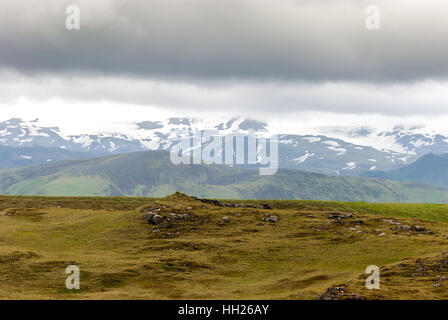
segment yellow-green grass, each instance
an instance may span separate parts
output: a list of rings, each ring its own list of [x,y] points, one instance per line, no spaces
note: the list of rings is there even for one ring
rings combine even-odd
[[[330,286],[350,282],[351,289],[367,297],[379,298],[361,288],[364,280],[360,277],[368,265],[393,266],[403,259],[438,255],[448,247],[447,205],[431,205],[346,203],[314,201],[267,201],[274,209],[238,208],[220,207],[198,201],[181,194],[162,199],[89,197],[24,197],[6,196],[0,197],[0,210],[11,213],[0,217],[0,298],[7,299],[314,299]],[[173,222],[172,227],[162,228],[149,224],[142,219],[143,209],[155,204],[161,208],[161,214],[189,212],[192,219]],[[397,285],[381,284],[384,298],[415,298],[416,293],[408,293],[405,283],[406,274],[401,274]],[[81,290],[73,291],[65,289],[65,268],[73,263],[81,269]],[[395,226],[383,219],[390,218],[409,226],[422,225],[434,234],[390,230]],[[420,279],[423,283],[419,297],[441,297],[433,287],[434,278]],[[327,217],[333,211],[354,214],[340,225]],[[281,219],[276,223],[261,222],[265,214],[276,214]],[[224,200],[221,202],[263,204],[259,201],[237,201]],[[230,223],[221,223],[224,216],[230,217]]]

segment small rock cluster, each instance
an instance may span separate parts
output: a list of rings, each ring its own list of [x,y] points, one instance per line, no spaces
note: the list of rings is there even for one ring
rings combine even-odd
[[[435,257],[433,261],[426,259],[419,258],[415,260],[415,272],[410,276],[414,277],[418,277],[427,276],[431,273],[436,273],[444,272],[448,270],[448,257],[444,256],[439,256]],[[445,276],[440,276],[439,281],[441,282],[446,281]]]
[[[266,222],[277,223],[279,221],[279,217],[277,215],[273,215],[268,213],[264,215],[266,216],[262,218],[262,221]]]
[[[161,224],[165,219],[165,217],[154,212],[148,212],[143,216],[143,220],[147,221],[149,223],[153,223],[151,224],[157,225]]]
[[[174,221],[179,220],[186,220],[190,218],[190,215],[187,213],[178,214],[172,213],[168,213],[169,219],[170,220]]]
[[[318,295],[317,299],[320,300],[343,300],[341,299],[350,300],[364,300],[364,298],[360,295],[356,293],[350,293],[352,294],[347,293],[347,290],[346,285],[337,285],[339,286],[334,286],[329,288],[323,293],[319,295]]]
[[[334,221],[337,225],[342,225],[346,219],[350,219],[353,218],[353,214],[351,213],[345,214],[341,214],[336,212],[332,212],[328,217],[328,219],[330,219]],[[363,223],[362,220],[357,221],[358,224],[362,224]]]
[[[166,216],[153,212],[148,212],[143,216],[143,220],[144,220],[155,225],[159,225],[166,221],[189,220],[188,219],[190,218],[190,214],[186,213],[178,214],[173,213],[169,213],[167,214],[168,218]]]
[[[420,225],[411,226],[407,225],[406,225],[395,220],[390,218],[391,219],[382,219],[383,222],[386,222],[391,224],[394,225],[391,229],[393,231],[402,231],[410,233],[413,231],[417,233],[433,234],[433,232],[425,227]]]
[[[187,220],[191,218],[191,213],[192,207],[185,208],[188,212],[182,211],[184,212],[176,213],[170,212],[162,214],[161,209],[168,212],[169,208],[166,206],[162,206],[155,203],[148,207],[143,210],[144,216],[141,218],[151,224],[160,226],[161,227],[168,227],[171,222],[182,220]],[[154,232],[157,233],[157,231]]]

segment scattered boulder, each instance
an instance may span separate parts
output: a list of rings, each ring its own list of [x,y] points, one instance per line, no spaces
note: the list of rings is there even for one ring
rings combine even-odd
[[[364,300],[364,297],[357,293],[348,293],[347,290],[346,285],[342,284],[343,285],[333,286],[329,288],[323,293],[319,295],[318,295],[317,299],[320,300],[343,300],[341,299],[350,300]]]
[[[149,212],[145,214],[142,219],[148,222],[149,223],[151,223],[154,216],[155,215],[157,214],[153,212]]]
[[[155,214],[152,218],[152,220],[153,224],[157,224],[156,225],[160,224],[164,221],[165,217],[161,215]]]
[[[151,212],[159,212],[161,209],[159,205],[155,203],[154,203],[149,206],[145,206],[141,211],[142,212],[146,212],[144,213]]]
[[[421,226],[417,225],[413,227],[414,231],[418,232],[422,232],[426,231],[426,228],[423,226]]]
[[[174,213],[168,213],[168,217],[173,220],[177,220],[178,215]]]
[[[336,212],[332,212],[328,217],[330,219],[338,220],[345,219],[349,219],[353,217],[353,215],[352,213],[346,214],[341,214]]]
[[[272,210],[273,209],[269,204],[265,203],[263,203],[262,208],[263,209]]]
[[[267,215],[266,217],[262,218],[262,221],[266,222],[277,223],[279,221],[279,217],[276,215]]]
[[[343,218],[344,216],[339,214],[335,212],[332,212],[328,217],[328,219],[334,219]]]
[[[341,285],[339,286],[334,286],[327,289],[324,293],[320,294],[317,298],[319,300],[334,300],[339,298],[345,294],[345,285]]]
[[[401,225],[400,224],[399,229],[405,231],[410,231],[411,229],[411,227],[407,225]]]
[[[162,223],[165,219],[165,217],[154,212],[148,212],[143,216],[143,220],[148,221],[146,222],[151,223],[157,225]]]
[[[225,215],[222,219],[224,222],[229,223],[230,222],[230,218],[226,216]]]
[[[180,214],[177,216],[179,220],[185,220],[189,219],[190,215],[187,213],[182,213],[184,214]]]

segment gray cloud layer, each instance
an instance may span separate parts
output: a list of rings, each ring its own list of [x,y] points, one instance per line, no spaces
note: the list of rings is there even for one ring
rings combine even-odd
[[[43,103],[54,98],[59,98],[69,103],[91,103],[102,102],[149,106],[155,106],[169,110],[177,110],[182,112],[225,111],[235,115],[244,111],[250,114],[277,115],[300,111],[336,112],[350,114],[361,114],[374,113],[395,116],[438,114],[446,114],[448,97],[447,82],[426,81],[413,84],[374,85],[338,82],[338,83],[290,83],[239,81],[215,83],[211,85],[198,85],[194,83],[176,82],[162,82],[158,80],[111,77],[70,77],[36,76],[27,77],[16,73],[0,73],[0,101],[7,104],[13,104],[22,96],[32,101]]]
[[[153,0],[146,1],[134,0],[81,0],[65,1],[58,0],[30,1],[2,0],[0,4],[0,68],[12,68],[28,74],[37,73],[81,72],[167,80],[278,80],[319,82],[324,81],[403,82],[448,78],[447,56],[448,52],[448,2],[444,0],[377,0],[373,1],[351,0]],[[368,32],[365,27],[365,6],[377,3],[382,11],[382,30]],[[72,3],[79,5],[81,12],[81,30],[68,32],[65,28],[65,6]]]

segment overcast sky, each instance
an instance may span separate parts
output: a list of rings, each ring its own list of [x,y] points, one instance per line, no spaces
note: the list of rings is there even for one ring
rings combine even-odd
[[[143,0],[70,0],[1,0],[0,5],[0,102],[2,119],[12,116],[33,117],[64,126],[97,128],[113,123],[178,115],[196,117],[230,116],[240,114],[297,128],[307,126],[416,124],[440,131],[448,121],[448,2],[444,0]],[[365,8],[373,3],[380,8],[381,19],[380,30],[367,30]],[[72,3],[80,8],[80,30],[67,30],[65,8]]]

